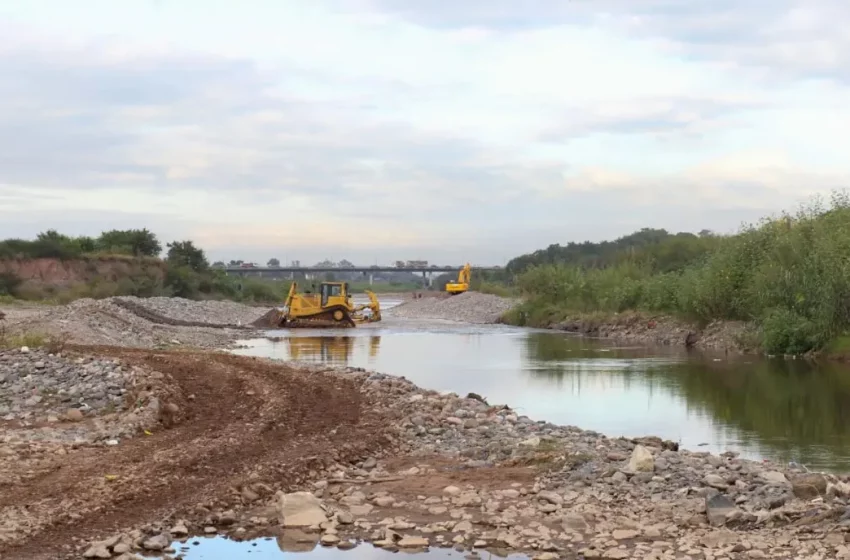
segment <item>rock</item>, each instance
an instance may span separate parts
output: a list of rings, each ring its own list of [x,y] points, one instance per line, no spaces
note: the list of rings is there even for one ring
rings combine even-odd
[[[650,451],[642,445],[636,445],[629,461],[627,469],[631,472],[653,472],[655,467],[654,459]]]
[[[613,530],[612,536],[614,539],[619,540],[634,539],[639,535],[638,531],[632,530],[623,529]]]
[[[562,497],[556,493],[551,491],[540,491],[537,496],[542,500],[545,500],[551,504],[558,505],[562,505],[564,501]]]
[[[183,523],[176,523],[170,530],[171,534],[176,537],[182,537],[188,535],[188,530]]]
[[[118,554],[122,554],[130,552],[131,548],[129,544],[122,542],[118,542],[120,543],[115,544],[113,548],[113,553]]]
[[[725,525],[727,517],[731,513],[737,511],[734,503],[728,498],[722,494],[718,493],[710,496],[706,494],[705,501],[706,516],[710,524],[714,526],[721,526]]]
[[[381,496],[376,498],[375,498],[373,502],[376,506],[381,507],[391,507],[395,503],[395,499],[390,496]]]
[[[710,487],[720,490],[726,490],[728,487],[728,485],[724,479],[718,475],[714,474],[707,474],[703,479],[703,483]]]
[[[373,457],[369,457],[365,462],[364,460],[363,466],[362,468],[366,470],[370,470],[374,469],[377,465],[377,460]]]
[[[341,512],[337,512],[337,520],[340,524],[345,525],[349,525],[354,523],[354,517],[352,513],[344,511],[339,511]]]
[[[827,484],[826,478],[823,475],[815,473],[794,476],[791,482],[794,495],[801,499],[813,499],[826,494]]]
[[[161,533],[143,541],[142,547],[146,550],[153,551],[162,551],[170,546],[170,540],[169,536],[163,533]]]
[[[307,527],[315,525],[319,525],[327,520],[326,512],[321,501],[309,492],[295,492],[280,495],[277,503],[278,515],[284,527]]]
[[[334,534],[323,534],[320,540],[321,544],[327,546],[331,546],[335,545],[340,542],[340,538]]]
[[[429,542],[426,538],[415,536],[405,536],[396,543],[401,548],[425,548],[429,546]]]
[[[94,543],[89,549],[84,552],[83,557],[89,559],[93,558],[100,559],[108,559],[112,557],[111,553],[103,543]]]
[[[767,471],[760,473],[759,477],[769,483],[776,484],[783,484],[788,483],[788,480],[784,474],[784,473],[777,471]]]
[[[455,486],[448,486],[443,489],[443,493],[444,493],[450,496],[454,496],[459,494],[461,493],[461,489]]]
[[[84,418],[82,411],[73,407],[66,412],[65,416],[68,421],[77,422],[82,421]]]

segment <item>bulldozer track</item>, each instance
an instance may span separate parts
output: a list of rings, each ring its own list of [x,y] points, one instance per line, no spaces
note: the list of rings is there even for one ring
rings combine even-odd
[[[347,308],[340,306],[335,306],[326,309],[321,312],[311,316],[286,321],[281,327],[284,328],[349,328],[357,326]],[[343,315],[343,320],[335,320],[334,315],[337,311],[341,311]]]

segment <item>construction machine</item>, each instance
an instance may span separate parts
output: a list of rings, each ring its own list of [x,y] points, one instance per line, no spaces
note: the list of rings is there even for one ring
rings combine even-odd
[[[446,284],[445,291],[452,295],[463,293],[469,290],[469,285],[471,278],[471,266],[468,262],[459,272],[458,277],[456,282],[450,282]]]
[[[293,282],[286,300],[282,309],[276,309],[268,315],[269,322],[273,328],[346,328],[353,327],[360,323],[381,321],[380,305],[376,295],[370,291],[366,291],[370,301],[366,304],[354,306],[347,282],[321,282],[318,293],[298,293],[297,282]]]

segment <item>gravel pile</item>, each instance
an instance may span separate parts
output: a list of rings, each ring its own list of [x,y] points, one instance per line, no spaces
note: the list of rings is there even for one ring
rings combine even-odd
[[[240,321],[245,325],[262,314],[264,310],[230,302],[196,302],[179,298],[151,298],[151,303],[141,298],[116,297],[98,300],[81,299],[64,306],[45,308],[41,311],[31,313],[16,321],[6,321],[9,332],[40,332],[55,336],[67,338],[67,341],[79,344],[108,345],[149,348],[188,345],[206,348],[217,348],[230,345],[236,340],[256,336],[255,331],[238,326]]]
[[[222,325],[238,326],[250,324],[265,312],[265,308],[254,307],[231,301],[195,301],[182,298],[156,297],[147,298],[129,297],[118,297],[114,299],[117,304],[126,303],[135,304],[157,315],[179,322],[205,324],[217,326]]]
[[[430,298],[412,299],[390,309],[385,312],[386,316],[416,319],[436,319],[479,324],[489,324],[496,323],[501,315],[516,305],[517,301],[493,295],[471,292],[467,292],[459,295],[443,298]]]
[[[138,369],[123,367],[117,360],[107,359],[77,358],[71,359],[24,347],[16,350],[0,351],[0,416],[5,421],[22,420],[43,420],[51,423],[63,420],[81,421],[104,411],[116,412],[127,409],[124,395],[138,380]]]

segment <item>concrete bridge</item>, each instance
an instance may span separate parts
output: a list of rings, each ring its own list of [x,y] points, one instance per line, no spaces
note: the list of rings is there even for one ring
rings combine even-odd
[[[433,279],[433,274],[458,273],[463,266],[438,266],[434,265],[417,267],[374,266],[332,267],[289,267],[285,266],[273,267],[253,267],[227,266],[223,268],[227,275],[246,276],[253,276],[278,279],[293,279],[296,273],[305,275],[309,278],[312,274],[325,272],[348,273],[361,273],[365,276],[368,275],[370,286],[373,282],[375,272],[396,272],[421,273],[426,283],[430,286]],[[477,271],[495,271],[502,269],[497,266],[472,266],[473,273]]]

